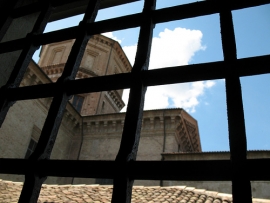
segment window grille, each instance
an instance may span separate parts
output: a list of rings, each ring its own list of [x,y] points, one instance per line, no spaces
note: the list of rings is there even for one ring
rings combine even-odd
[[[269,67],[270,55],[240,59],[236,59],[236,46],[231,11],[244,8],[270,3],[268,0],[226,1],[204,1],[155,10],[155,0],[145,0],[143,12],[98,22],[94,22],[98,9],[130,2],[136,0],[104,0],[100,6],[100,0],[91,0],[86,7],[86,1],[64,0],[48,1],[39,1],[20,7],[16,7],[16,3],[21,1],[9,0],[1,1],[0,36],[0,41],[8,29],[13,19],[40,11],[38,18],[31,32],[24,38],[0,43],[0,54],[18,50],[22,51],[5,86],[0,89],[0,121],[3,122],[11,104],[16,101],[21,100],[53,97],[47,118],[42,130],[36,149],[28,159],[0,159],[0,173],[25,175],[25,180],[19,202],[36,202],[42,185],[47,176],[78,177],[90,178],[113,179],[114,185],[112,199],[112,203],[130,202],[133,179],[164,180],[210,180],[223,181],[232,180],[233,201],[237,203],[241,202],[252,203],[251,196],[250,180],[270,180],[270,174],[266,166],[269,165],[269,159],[246,160],[246,140],[241,90],[239,77],[269,73]],[[162,162],[154,161],[136,161],[136,155],[138,147],[145,91],[147,86],[170,84],[206,80],[220,79],[225,78],[226,84],[226,90],[231,160]],[[67,101],[70,95],[129,88],[130,94],[120,148],[115,161],[97,161],[49,160],[50,156]],[[149,58],[154,24],[206,15],[214,14],[219,13],[223,49],[224,61],[177,67],[170,67],[154,70],[148,70]],[[121,74],[74,80],[83,54],[86,43],[91,35],[135,27],[140,27],[138,46],[135,63],[131,72]],[[56,83],[24,87],[19,86],[34,51],[41,45],[75,38],[76,39],[62,75]],[[85,9],[84,17],[78,26],[43,34],[44,28],[48,21],[59,19],[61,15],[67,17],[81,11]],[[73,8],[67,5],[74,3]],[[67,167],[76,164],[75,168]]]

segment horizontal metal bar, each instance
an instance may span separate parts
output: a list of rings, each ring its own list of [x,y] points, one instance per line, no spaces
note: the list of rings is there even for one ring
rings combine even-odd
[[[54,97],[59,88],[65,88],[69,95],[93,92],[96,92],[129,88],[132,77],[132,73],[119,74],[81,79],[66,82],[64,87],[60,86],[56,83],[22,87],[6,90],[5,94],[6,94],[9,100],[22,100],[43,98],[50,97]],[[209,63],[172,67],[143,71],[142,72],[141,78],[146,86],[151,86],[172,84],[208,80],[212,80],[225,78],[230,64],[226,64],[225,62],[213,62]],[[270,55],[265,55],[267,56],[254,57],[236,60],[236,66],[238,69],[239,77],[263,74],[270,73]]]
[[[35,99],[42,98],[53,97],[59,92],[59,88],[61,88],[65,91],[70,95],[83,93],[90,92],[97,92],[104,91],[121,89],[125,89],[130,87],[131,73],[126,73],[120,74],[98,77],[96,77],[67,81],[64,86],[60,86],[62,85],[57,83],[44,84],[40,85],[28,86],[16,88],[6,90],[5,94],[9,100],[13,101],[14,100],[22,100]]]
[[[73,0],[75,2],[72,4],[66,4],[62,6],[59,6],[52,15],[50,21],[58,20],[64,18],[84,13],[88,1],[86,0],[75,1]],[[246,1],[231,1],[232,9],[240,9],[244,7],[258,6],[259,5],[270,3],[268,0],[248,0]],[[124,4],[139,1],[137,0],[103,0],[101,4],[101,8],[106,8],[114,6],[118,6]],[[222,2],[227,2],[226,0],[220,1],[215,1],[217,2],[212,1],[212,2],[208,0],[211,4],[214,3],[218,2],[216,3],[222,4]],[[207,4],[202,4],[205,5]]]
[[[66,18],[71,16],[80,14],[84,13],[87,5],[89,1],[87,0],[54,0],[53,2],[52,0],[52,5],[57,8],[56,9],[53,13],[50,19],[50,23],[52,21],[58,20],[62,18]],[[40,2],[36,2],[31,4],[14,9],[12,16],[13,18],[17,18],[37,12],[41,10],[42,8],[42,3]],[[101,4],[100,9],[102,9],[110,7],[128,3],[133,2],[139,0],[103,0]]]
[[[11,101],[13,101],[35,99],[43,98],[54,97],[59,87],[58,86],[56,83],[49,83],[51,84],[46,84],[30,86],[15,88],[9,89],[2,93]]]
[[[13,10],[12,15],[12,16],[14,19],[17,18],[32,14],[33,13],[41,11],[43,7],[43,3],[41,2],[34,2],[34,3],[19,7]],[[65,5],[78,2],[79,1],[71,0],[55,0],[51,2],[53,7],[56,7],[65,6]],[[85,1],[85,6],[86,6],[88,1]]]
[[[118,74],[105,76],[99,77],[95,77],[83,79],[70,81],[67,83],[66,90],[69,95],[85,93],[90,92],[98,92],[112,90],[125,89],[130,88],[130,84],[132,76],[132,74],[130,73],[125,73],[121,74]],[[79,91],[81,93],[76,93]]]
[[[66,4],[62,6],[58,6],[53,14],[51,15],[50,22],[53,21],[69,17],[77,15],[82,14],[85,12],[87,3],[90,1],[88,0],[73,0],[73,3],[69,4]],[[115,6],[121,6],[119,5],[135,2],[140,0],[104,0],[101,2],[100,9],[102,9],[107,8]]]
[[[21,50],[25,47],[28,41],[26,38],[19,38],[21,39],[16,39],[14,40],[1,43],[0,44],[0,54],[1,54],[14,51]]]
[[[92,23],[88,23],[88,32],[91,36],[92,35],[103,33],[110,31],[139,27],[142,19],[142,14],[133,14],[135,15],[131,15],[123,17]],[[33,36],[33,40],[36,45],[43,45],[75,38],[79,28],[77,25],[73,27],[59,30]],[[14,51],[23,49],[23,48],[27,42],[25,37],[20,39],[18,39],[1,43],[0,44],[0,54]]]
[[[184,66],[164,68],[151,70],[143,72],[143,81],[146,86],[154,86],[159,85],[181,83],[208,80],[222,79],[225,78],[229,71],[230,64],[223,62],[215,62]],[[270,73],[270,54],[265,56],[253,57],[241,59],[235,61],[239,77],[255,75]]]
[[[80,28],[77,26],[74,27],[68,28],[46,33],[33,36],[33,40],[34,44],[39,45],[43,45],[61,41],[63,41],[76,38],[76,34]],[[22,38],[18,39],[1,43],[0,44],[0,54],[13,51],[22,50],[27,43],[28,42],[26,38]]]
[[[153,11],[153,22],[156,24],[175,20],[179,20],[189,18],[212,14],[220,12],[222,8],[222,4],[218,1],[206,1],[204,2],[199,2],[195,3],[176,6]],[[89,34],[93,35],[108,32],[132,28],[139,27],[143,19],[142,12],[137,14],[129,15],[121,17],[111,19],[88,24],[88,30]],[[66,40],[75,38],[76,32],[77,34],[78,26],[73,27],[38,35],[34,37],[34,42],[38,45],[42,45]],[[0,43],[0,54],[2,53],[14,51],[22,49],[25,44],[26,38],[16,40],[16,42],[11,41]],[[257,1],[251,0],[247,1],[244,1],[240,3],[238,1],[230,4],[232,10],[236,9],[240,9],[253,6],[257,6],[265,4],[270,3],[270,0],[259,0]]]
[[[270,3],[270,0],[258,0],[236,1],[216,1],[206,0],[208,1],[203,1],[187,4],[172,7],[156,10],[154,13],[154,17],[153,19],[154,23],[161,23],[171,21],[184,19],[196,17],[213,14],[218,13],[224,8],[223,5],[226,4],[228,5],[227,9],[236,10],[251,7],[262,5]]]
[[[127,173],[130,178],[144,180],[183,180],[190,181],[194,180],[201,181],[231,181],[231,169],[230,160],[185,161],[140,161],[130,162],[126,165],[120,165],[113,161],[99,161],[65,160],[44,160],[36,162],[24,159],[0,159],[1,166],[0,171],[1,174],[15,174],[20,175],[34,173],[43,176],[72,177],[89,178],[102,178],[111,179],[118,176],[119,174],[123,172]],[[247,165],[245,173],[247,173],[250,180],[270,180],[270,176],[269,172],[270,166],[270,159],[251,159],[247,161]],[[21,166],[19,167],[13,167],[15,166]]]

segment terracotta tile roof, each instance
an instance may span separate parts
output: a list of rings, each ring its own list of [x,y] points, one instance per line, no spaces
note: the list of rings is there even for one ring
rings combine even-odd
[[[224,194],[212,191],[208,191],[201,189],[196,189],[192,187],[181,186],[165,187],[152,187],[134,186],[132,194],[132,203],[179,203],[232,203],[232,196],[228,194]],[[112,186],[90,185],[49,185],[43,184],[41,192],[39,198],[38,203],[55,203],[59,202],[64,203],[110,203],[112,192]],[[19,197],[22,186],[22,183],[0,180],[0,203],[10,203],[17,202]],[[253,199],[253,203],[270,203],[270,200],[257,199]]]

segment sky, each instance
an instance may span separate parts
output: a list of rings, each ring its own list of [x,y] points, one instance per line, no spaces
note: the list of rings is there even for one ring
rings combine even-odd
[[[193,116],[198,122],[201,141],[203,151],[229,151],[227,115],[225,87],[225,81],[223,80],[200,81],[189,83],[149,87],[147,88],[144,110],[167,108],[183,108]],[[219,61],[223,60],[219,21],[219,14],[211,15],[159,24],[155,26],[152,44],[149,69]],[[245,77],[240,78],[242,90],[248,150],[270,150],[270,109],[269,105],[270,99],[270,74]],[[234,11],[232,12],[237,46],[237,54],[238,58],[243,58],[270,54],[270,4],[267,5]],[[132,64],[133,64],[136,51],[136,45],[138,40],[139,28],[135,28],[108,33],[104,33],[104,35],[118,41]],[[143,7],[143,1],[132,3],[99,11],[96,20],[97,21],[141,12]],[[77,25],[84,16],[81,15],[53,22],[48,24],[45,30],[47,32]],[[176,0],[164,1],[166,0],[157,0],[157,9],[178,5],[180,1]],[[128,90],[124,90],[123,101],[127,104],[128,100]],[[182,4],[193,2],[189,0],[181,0]],[[33,57],[36,62],[38,59],[38,52]]]

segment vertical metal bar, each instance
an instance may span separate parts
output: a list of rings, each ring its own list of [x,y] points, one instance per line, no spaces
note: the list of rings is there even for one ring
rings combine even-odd
[[[33,28],[31,33],[29,33],[26,37],[28,42],[27,43],[21,53],[13,69],[8,81],[7,82],[0,90],[1,95],[0,102],[0,128],[2,124],[10,107],[14,102],[8,100],[5,96],[5,91],[10,88],[15,88],[19,86],[21,82],[25,72],[27,69],[31,59],[34,53],[39,47],[33,43],[33,37],[34,35],[43,33],[43,32],[48,21],[52,10],[53,9],[49,1],[48,2],[44,1],[44,4],[43,9],[40,13],[38,18]]]
[[[227,112],[228,116],[229,135],[230,147],[231,162],[232,172],[232,187],[233,199],[234,203],[239,203],[243,202],[250,203],[252,202],[251,186],[248,177],[245,172],[246,170],[246,153],[247,149],[245,128],[243,107],[242,98],[241,88],[239,76],[237,72],[237,67],[235,67],[235,62],[237,58],[236,47],[233,24],[232,15],[230,9],[225,8],[220,14],[220,18],[222,41],[224,57],[224,60],[228,65],[229,72],[225,79],[226,81]]]
[[[84,18],[80,23],[79,27],[80,27],[76,40],[73,46],[62,75],[57,81],[58,87],[58,94],[54,97],[51,105],[41,133],[39,141],[35,150],[29,158],[34,161],[45,159],[49,159],[56,139],[59,127],[61,123],[64,111],[69,98],[65,89],[65,85],[66,81],[75,79],[76,74],[81,62],[87,43],[91,36],[87,32],[87,28],[86,24],[89,23],[94,22],[100,4],[100,0],[94,0],[89,2]],[[31,203],[37,202],[40,191],[42,184],[46,178],[34,171],[25,176],[25,181],[21,195],[18,203],[32,202]]]
[[[2,8],[0,10],[0,40],[1,42],[3,38],[11,23],[13,19],[11,15],[12,15],[12,12],[16,5],[19,0],[7,0],[1,4],[0,5]]]
[[[141,74],[143,70],[148,70],[154,25],[152,21],[152,15],[151,11],[155,9],[156,4],[156,0],[145,0],[143,12],[143,21],[140,29],[140,33],[138,43],[137,51],[134,65],[132,71],[132,76],[133,80],[131,84],[129,99],[123,132],[119,151],[115,160],[119,168],[119,173],[115,176],[114,181],[114,185],[112,199],[112,203],[131,203],[132,188],[134,180],[130,179],[128,173],[126,165],[130,162],[136,160],[139,142],[143,110],[146,88],[142,82],[141,78]]]

